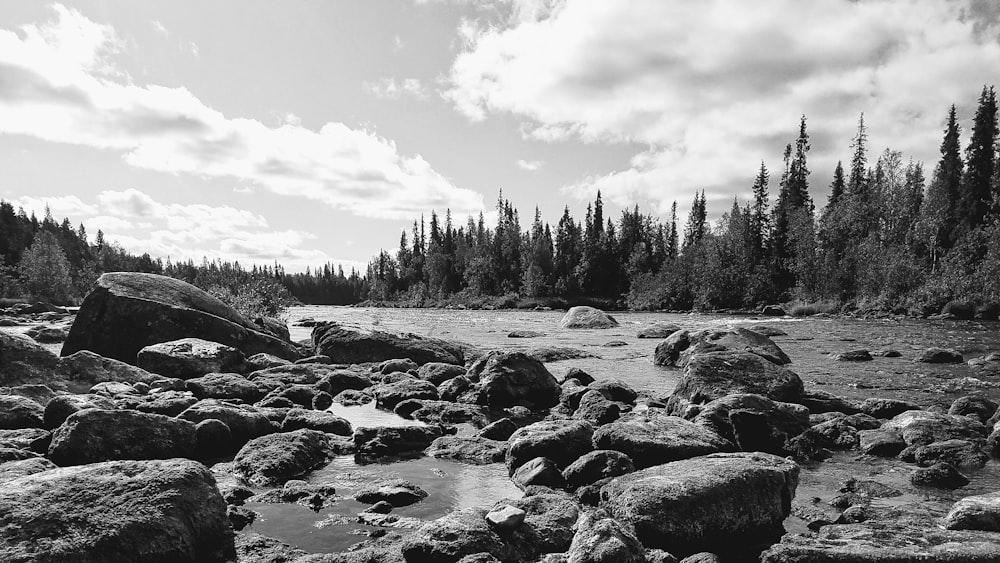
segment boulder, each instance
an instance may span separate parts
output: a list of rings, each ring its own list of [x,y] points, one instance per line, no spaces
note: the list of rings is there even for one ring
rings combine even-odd
[[[27,459],[0,463],[0,485],[7,481],[53,469],[57,467],[54,463],[45,458],[39,457],[34,457]]]
[[[60,395],[49,401],[44,410],[43,419],[45,428],[52,429],[59,427],[69,416],[78,411],[90,408],[112,410],[116,408],[115,404],[111,399],[97,395]]]
[[[682,328],[679,326],[667,323],[658,323],[642,329],[635,335],[638,339],[665,339]]]
[[[635,467],[630,457],[622,452],[611,450],[596,450],[583,455],[566,467],[562,473],[568,488],[573,489],[592,484],[605,479],[616,477],[635,471]]]
[[[394,456],[418,453],[426,449],[442,433],[438,429],[425,426],[404,426],[400,427],[359,427],[354,430],[353,441],[358,455],[377,456]]]
[[[246,403],[253,403],[260,399],[263,395],[259,387],[241,375],[234,373],[207,373],[206,375],[187,380],[187,388],[199,399],[238,399]]]
[[[964,360],[962,354],[953,349],[945,349],[933,347],[924,350],[918,354],[914,361],[918,362],[939,364],[942,363],[962,363]]]
[[[59,359],[59,363],[56,370],[58,377],[66,380],[67,389],[74,391],[85,390],[98,383],[105,382],[118,382],[130,384],[140,383],[153,384],[162,377],[122,361],[104,357],[88,350],[82,350]]]
[[[728,395],[692,409],[684,416],[699,425],[711,430],[730,441],[743,451],[761,451],[778,455],[784,455],[786,441],[804,432],[810,426],[809,409],[799,404],[774,401],[762,395],[741,393]]]
[[[762,395],[774,401],[795,403],[802,399],[804,386],[802,380],[794,372],[766,360],[758,355],[745,352],[713,352],[694,355],[688,363],[681,378],[667,402],[667,410],[671,413],[682,414],[689,405],[710,402],[730,394],[745,393]]]
[[[768,337],[783,336],[789,335],[784,330],[774,327],[766,325],[752,325],[747,329],[760,334]]]
[[[478,433],[479,436],[493,440],[505,441],[509,439],[512,434],[519,428],[517,424],[510,419],[505,417],[495,421],[484,427]]]
[[[943,524],[946,529],[953,530],[978,530],[990,532],[1000,532],[1000,493],[993,492],[989,494],[965,497],[956,502],[944,519]]]
[[[553,461],[545,457],[536,457],[520,465],[510,477],[512,482],[523,490],[531,486],[539,486],[557,489],[565,487],[565,481],[559,468]]]
[[[47,349],[26,336],[0,331],[0,386],[9,386],[27,383],[41,383],[50,378],[52,372],[58,363],[58,357]]]
[[[447,401],[459,401],[462,395],[471,388],[472,383],[468,378],[463,375],[459,375],[443,382],[438,385],[438,391],[441,399]]]
[[[638,469],[713,453],[734,450],[733,444],[712,431],[679,417],[668,415],[660,409],[649,409],[642,412],[631,412],[613,423],[604,425],[596,430],[593,435],[593,443],[596,449],[618,451],[628,455]]]
[[[420,365],[430,362],[439,362],[462,365],[465,359],[465,348],[461,345],[437,339],[424,337],[413,334],[397,334],[381,331],[356,329],[333,323],[320,323],[312,329],[312,342],[316,353],[329,356],[334,363],[353,364],[371,362],[380,362],[391,359],[408,358]]]
[[[246,371],[251,372],[275,367],[291,365],[291,361],[270,354],[262,353],[252,355],[246,359],[245,363]]]
[[[25,450],[39,454],[43,454],[47,452],[52,436],[50,431],[37,428],[24,428],[26,429],[6,430],[0,430],[0,448],[7,448]]]
[[[123,399],[117,399],[118,408],[132,408],[139,411],[170,416],[176,416],[197,403],[198,399],[190,392],[164,391],[138,397]]]
[[[382,481],[366,485],[357,491],[354,498],[359,502],[367,504],[373,504],[384,501],[395,507],[404,507],[420,501],[427,497],[428,493],[412,482],[399,479]]]
[[[526,515],[525,511],[509,505],[505,505],[500,507],[495,508],[485,515],[485,519],[491,528],[501,533],[505,532],[509,532],[519,527],[524,522]]]
[[[660,465],[615,478],[601,489],[601,505],[620,521],[634,526],[636,535],[646,547],[660,548],[681,557],[702,551],[745,553],[749,547],[774,541],[783,534],[782,522],[789,515],[798,480],[799,468],[795,463],[773,455],[761,453],[719,453]]]
[[[922,487],[930,487],[950,489],[954,489],[962,487],[969,483],[969,479],[955,468],[952,464],[945,462],[939,462],[929,467],[918,468],[913,471],[910,476],[910,482],[914,485]]]
[[[541,337],[546,335],[540,332],[528,330],[515,330],[508,333],[507,338],[536,338]]]
[[[145,346],[137,354],[136,365],[150,372],[173,378],[186,379],[196,378],[211,373],[229,373],[242,371],[244,367],[245,357],[237,348],[198,338],[184,338]]]
[[[17,395],[0,395],[0,429],[44,428],[44,407],[36,401]]]
[[[55,430],[48,451],[48,457],[59,466],[87,464],[113,460],[132,460],[165,459],[179,457],[194,458],[196,447],[196,436],[195,425],[188,421],[160,415],[124,410],[83,409],[69,416],[62,425]]]
[[[215,419],[207,419],[195,424],[196,438],[196,457],[201,461],[221,458],[233,452],[233,442],[231,429],[222,421]]]
[[[595,380],[588,385],[589,389],[596,390],[603,394],[608,400],[624,403],[633,404],[638,396],[637,392],[625,382],[619,379],[613,378],[604,378],[606,379]]]
[[[418,377],[439,386],[446,381],[456,377],[463,376],[466,374],[466,370],[463,366],[446,363],[436,362],[430,362],[425,364],[418,369]]]
[[[50,343],[48,344],[63,342],[66,338],[68,333],[66,329],[62,327],[44,326],[39,326],[31,328],[25,334],[40,343]]]
[[[9,481],[0,488],[0,551],[5,561],[16,562],[42,561],[115,562],[119,561],[219,563],[235,560],[233,531],[226,515],[226,505],[219,493],[211,472],[200,463],[181,459],[149,461],[113,461],[82,466],[53,469]]]
[[[202,400],[188,408],[178,415],[179,419],[186,420],[195,423],[210,419],[216,419],[222,421],[231,429],[234,451],[250,440],[277,431],[277,427],[261,412],[253,407],[228,404],[213,400]]]
[[[533,409],[549,408],[557,404],[559,400],[561,389],[555,379],[540,361],[532,358],[522,352],[492,351],[475,362],[469,370],[469,378],[478,382],[478,394],[477,403],[492,408],[502,408],[516,406],[523,406]]]
[[[980,396],[964,396],[955,400],[949,407],[948,414],[966,416],[972,416],[981,422],[985,424],[997,413],[998,404],[994,401],[986,397]]]
[[[269,403],[276,399],[286,399],[295,405],[305,408],[310,408],[317,392],[319,392],[319,388],[313,385],[297,384],[289,384],[272,390],[260,403]],[[276,404],[269,404],[266,406],[280,406]]]
[[[514,471],[523,464],[536,457],[548,457],[560,467],[565,467],[584,454],[594,449],[592,441],[594,432],[593,427],[585,421],[568,421],[554,420],[552,421],[540,421],[517,430],[509,439],[505,459],[509,474],[513,475]]]
[[[683,366],[694,356],[711,352],[745,352],[755,354],[777,365],[789,364],[791,360],[769,337],[753,331],[738,327],[731,329],[709,329],[693,332],[684,331],[672,334],[669,338],[657,346],[654,356],[654,365]]]
[[[419,367],[416,362],[407,358],[403,358],[399,359],[392,359],[382,362],[378,367],[379,372],[383,374],[389,374],[395,372],[408,372],[412,370],[417,370]]]
[[[856,349],[833,354],[832,359],[836,361],[849,362],[873,361],[873,357],[869,351],[865,349]]]
[[[483,553],[488,553],[503,561],[511,561],[515,559],[513,549],[498,533],[491,528],[486,519],[487,511],[482,509],[466,509],[450,513],[420,527],[402,543],[401,548],[404,559],[409,562],[456,562],[465,556]]]
[[[237,561],[251,563],[289,563],[306,556],[307,552],[293,547],[276,539],[254,533],[238,533],[235,544],[237,555]]]
[[[920,446],[951,439],[982,441],[987,437],[987,428],[981,423],[968,417],[918,410],[911,410],[900,414],[884,424],[881,429],[895,431],[899,433],[908,446]]]
[[[417,379],[407,379],[394,383],[376,385],[369,390],[375,397],[377,407],[391,410],[401,402],[410,399],[426,399],[437,400],[439,396],[436,386],[428,381]]]
[[[981,441],[971,442],[967,440],[953,439],[936,442],[922,446],[918,446],[913,449],[913,458],[920,466],[930,466],[942,461],[947,462],[957,467],[979,469],[984,468],[990,457],[980,448]]]
[[[604,394],[597,390],[581,388],[587,390],[579,397],[579,403],[572,417],[590,422],[592,425],[597,426],[613,422],[619,418],[621,414],[619,405],[607,399]]]
[[[610,517],[606,511],[600,510],[581,515],[570,547],[567,553],[567,563],[646,563],[645,550],[643,546],[629,527]]]
[[[282,432],[289,432],[303,428],[345,436],[349,436],[353,433],[350,422],[341,417],[329,412],[300,409],[291,409],[286,414],[281,425]]]
[[[106,357],[134,364],[139,350],[149,345],[185,338],[198,338],[238,348],[245,355],[268,353],[286,359],[296,359],[301,356],[295,346],[260,330],[257,326],[211,295],[185,282],[168,277],[144,273],[116,272],[103,274],[80,308],[61,353],[64,357],[80,350],[90,350]]]
[[[233,473],[237,478],[254,486],[262,487],[280,485],[286,481],[304,475],[319,465],[328,461],[331,452],[326,433],[303,429],[298,431],[272,434],[251,440],[240,449],[233,461]]]
[[[506,442],[493,440],[479,436],[442,436],[433,440],[425,452],[432,457],[452,460],[471,464],[482,465],[504,461],[506,446]]]
[[[611,328],[619,326],[618,322],[612,317],[599,309],[587,306],[576,306],[569,309],[559,323],[560,328],[575,329],[602,329]]]
[[[864,430],[858,432],[859,448],[863,454],[885,457],[893,457],[900,453],[906,446],[906,442],[898,431],[890,429],[889,430],[877,429],[875,430]]]
[[[918,405],[903,400],[882,398],[868,398],[863,401],[860,406],[860,411],[876,418],[886,419],[890,419],[904,412],[912,410],[921,410]]]

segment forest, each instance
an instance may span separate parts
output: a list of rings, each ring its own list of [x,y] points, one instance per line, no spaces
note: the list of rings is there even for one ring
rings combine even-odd
[[[496,225],[486,225],[482,214],[456,226],[449,211],[415,221],[394,252],[382,250],[360,274],[327,264],[303,273],[286,273],[281,265],[244,267],[223,261],[178,262],[133,255],[105,241],[102,231],[90,242],[83,224],[74,229],[68,218],[57,224],[48,211],[42,221],[0,201],[0,296],[37,298],[59,303],[78,302],[100,273],[110,271],[145,271],[177,277],[204,288],[248,314],[278,314],[287,303],[330,304],[367,303],[408,306],[553,304],[599,300],[612,306],[644,310],[756,310],[765,304],[785,303],[805,312],[856,310],[930,315],[950,303],[994,317],[1000,308],[1000,176],[996,93],[993,87],[983,87],[963,150],[963,133],[954,104],[947,110],[938,161],[928,178],[923,165],[892,149],[870,156],[869,133],[861,114],[847,157],[832,172],[828,198],[818,206],[810,195],[809,140],[806,116],[801,116],[797,137],[784,148],[780,168],[773,173],[763,161],[754,172],[748,202],[736,199],[716,223],[709,224],[705,192],[695,190],[685,224],[678,225],[676,201],[667,220],[632,207],[616,218],[606,217],[600,192],[579,221],[565,208],[554,228],[537,210],[523,228],[521,214],[500,192]],[[777,184],[777,196],[771,199],[772,182]]]

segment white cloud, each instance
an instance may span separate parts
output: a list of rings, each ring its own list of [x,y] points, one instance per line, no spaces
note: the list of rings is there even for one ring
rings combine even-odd
[[[523,170],[532,172],[540,170],[544,165],[544,161],[538,160],[529,160],[519,159],[516,163],[519,168]]]
[[[165,37],[169,37],[170,33],[168,29],[164,25],[163,23],[158,20],[152,20],[151,23],[152,27],[160,34]]]
[[[90,146],[122,153],[125,161],[132,166],[171,173],[230,179],[284,195],[305,197],[354,214],[373,217],[408,218],[427,209],[449,207],[458,212],[476,211],[482,207],[482,197],[473,191],[457,188],[420,156],[401,156],[392,141],[363,130],[354,130],[341,123],[328,123],[315,131],[290,122],[271,128],[254,119],[229,117],[203,103],[189,89],[137,84],[113,66],[113,57],[123,46],[112,27],[92,22],[77,11],[56,4],[56,21],[22,27],[22,34],[0,29],[0,133],[29,135],[49,141]],[[412,94],[423,88],[418,81],[404,81],[398,87]]]
[[[28,214],[35,213],[38,219],[43,218],[47,206],[50,210],[54,219],[59,223],[65,216],[74,219],[82,215],[88,215],[96,213],[97,207],[83,202],[78,196],[55,196],[43,197],[25,196],[10,202],[15,209],[23,207]]]
[[[550,2],[515,1],[513,15],[505,24],[464,22],[458,33],[470,44],[453,62],[444,94],[469,119],[480,120],[496,114],[510,114],[522,120],[525,136],[549,142],[577,139],[593,143],[635,142],[649,147],[636,155],[626,169],[582,179],[564,191],[590,199],[598,189],[618,204],[649,198],[666,211],[672,199],[684,206],[695,189],[704,188],[721,199],[748,192],[759,161],[766,160],[777,178],[782,147],[796,137],[799,115],[806,114],[812,141],[813,193],[825,192],[836,160],[846,158],[858,115],[864,110],[872,141],[872,159],[887,144],[934,165],[947,106],[957,102],[967,118],[983,84],[995,80],[1000,64],[1000,29],[995,12],[972,0],[874,0],[760,1],[716,0],[700,2],[554,0]]]
[[[384,77],[372,82],[364,82],[365,89],[374,96],[381,99],[398,99],[404,96],[411,96],[418,99],[423,99],[427,97],[427,91],[419,79],[415,78],[408,78],[397,80],[391,77]]]

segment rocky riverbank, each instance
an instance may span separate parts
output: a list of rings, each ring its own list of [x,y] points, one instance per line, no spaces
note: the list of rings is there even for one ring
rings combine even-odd
[[[266,319],[245,319],[197,289],[167,278],[143,274],[106,274],[75,316],[63,310],[11,311],[11,317],[66,328],[61,357],[39,343],[50,336],[0,335],[0,559],[7,561],[487,562],[844,561],[1000,561],[1000,502],[995,491],[960,494],[970,476],[994,465],[1000,437],[995,389],[958,398],[946,409],[928,409],[900,398],[832,395],[806,385],[793,369],[794,361],[762,328],[686,330],[672,326],[649,327],[644,337],[660,339],[655,362],[678,367],[682,380],[668,396],[657,396],[613,378],[595,379],[577,368],[556,379],[538,358],[516,351],[490,350],[446,340],[317,322],[307,342],[292,342],[286,329]],[[351,491],[357,527],[367,535],[348,551],[311,554],[280,539],[249,532],[258,505],[297,504],[317,510],[348,502],[331,482],[313,479],[330,461],[350,454],[366,464],[429,456],[466,464],[501,464],[522,494],[425,520],[398,515],[433,498],[419,483],[386,477],[361,484]],[[341,405],[370,404],[416,422],[412,425],[359,426],[333,412]],[[826,467],[839,476],[858,468],[833,497],[817,494],[812,481]],[[586,308],[568,314],[563,326],[616,326],[615,320]],[[913,355],[917,362],[965,361],[945,346]],[[835,361],[865,361],[891,350],[850,350]],[[884,499],[913,497],[954,498],[955,502],[886,503]],[[860,469],[881,460],[892,467],[896,477]],[[988,372],[1000,358],[976,358]]]

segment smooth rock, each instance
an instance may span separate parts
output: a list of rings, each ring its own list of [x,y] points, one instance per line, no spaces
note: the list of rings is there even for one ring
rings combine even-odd
[[[611,316],[599,309],[587,306],[576,306],[569,309],[560,321],[559,327],[569,329],[602,329],[611,328],[619,326],[618,322]]]
[[[1000,532],[1000,493],[991,493],[989,494],[966,497],[956,502],[944,519],[943,524],[946,529],[955,530],[978,530],[992,532]]]
[[[509,505],[504,505],[490,511],[485,515],[485,519],[490,527],[501,532],[507,532],[516,529],[524,522],[526,515],[525,511]]]

